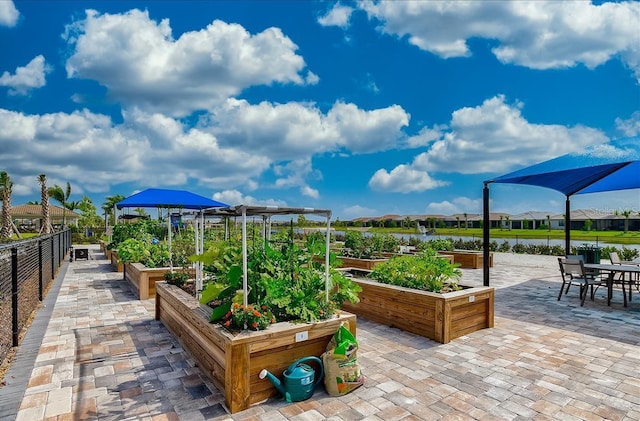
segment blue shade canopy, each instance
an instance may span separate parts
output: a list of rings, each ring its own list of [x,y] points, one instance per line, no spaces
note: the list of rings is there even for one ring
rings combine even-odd
[[[226,207],[229,205],[187,191],[181,190],[157,189],[151,188],[132,195],[121,201],[116,204],[117,208],[120,209],[127,207],[136,208],[152,207],[159,208],[174,208],[193,209],[200,210],[215,207]]]
[[[640,136],[616,140],[607,144],[592,146],[579,153],[568,154],[486,181],[486,183],[504,183],[533,185],[552,189],[562,192],[567,196],[589,193],[640,188]]]

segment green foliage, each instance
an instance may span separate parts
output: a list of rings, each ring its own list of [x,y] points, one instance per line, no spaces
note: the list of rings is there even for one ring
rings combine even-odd
[[[128,238],[119,244],[118,251],[118,256],[120,261],[124,263],[134,263],[141,262],[149,256],[150,256],[150,253],[145,242],[141,240],[134,238]]]
[[[157,228],[158,224],[153,221],[142,221],[134,224],[118,224],[114,230],[114,240],[118,232],[117,250],[119,259],[124,263],[141,263],[150,268],[169,266],[169,249],[167,243],[155,241],[151,233]]]
[[[430,248],[434,250],[441,251],[453,251],[454,249],[453,243],[452,239],[435,239],[427,242],[420,246],[418,250],[425,250],[426,248]]]
[[[112,241],[109,245],[109,249],[118,249],[120,243],[130,238],[133,238],[145,241],[149,238],[153,238],[162,239],[166,237],[167,227],[155,220],[143,220],[133,223],[124,223],[116,224],[113,229]]]
[[[182,287],[186,282],[188,279],[189,275],[185,272],[169,272],[165,273],[164,278],[169,284],[174,285],[178,287]]]
[[[329,291],[329,302],[326,298],[324,265],[314,260],[314,256],[324,256],[324,245],[312,240],[304,250],[291,242],[279,244],[249,247],[247,263],[248,302],[252,303],[253,309],[262,309],[260,317],[254,314],[255,319],[250,321],[241,318],[252,316],[232,311],[243,299],[241,294],[242,279],[241,255],[238,246],[230,243],[221,243],[210,249],[203,255],[196,258],[217,269],[216,282],[209,282],[202,292],[201,303],[214,303],[214,311],[210,321],[216,321],[225,318],[227,326],[241,327],[246,320],[250,329],[256,322],[259,329],[266,327],[261,318],[280,321],[295,320],[310,322],[330,317],[345,300],[357,302],[358,286],[334,268],[330,268]],[[335,261],[335,255],[331,255],[329,261]],[[269,317],[264,316],[265,311]]]
[[[452,264],[446,259],[438,258],[434,250],[427,249],[417,256],[400,256],[389,259],[389,261],[376,265],[370,276],[379,282],[389,284],[410,288],[434,292],[446,292],[460,289],[457,284],[462,274],[456,264]]]
[[[400,242],[397,237],[390,234],[380,234],[376,233],[366,237],[361,231],[347,231],[345,234],[345,248],[343,252],[344,255],[357,258],[374,258],[382,252],[389,252],[393,253],[397,252]]]

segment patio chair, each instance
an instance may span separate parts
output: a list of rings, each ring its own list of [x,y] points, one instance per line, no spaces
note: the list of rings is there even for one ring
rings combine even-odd
[[[617,265],[640,265],[640,263],[632,261],[622,261],[619,256],[617,252],[610,252],[609,257],[612,264]],[[632,288],[635,283],[637,288],[640,292],[640,281],[639,283],[637,275],[635,280],[632,274],[629,274],[629,301],[632,297]],[[620,278],[616,280],[614,277],[614,283],[621,283],[624,290],[624,274],[620,274]]]
[[[560,270],[562,278],[562,283],[558,298],[559,301],[566,284],[567,288],[565,294],[567,293],[570,285],[579,285],[580,287],[581,306],[583,306],[589,289],[591,289],[591,300],[594,301],[595,292],[594,285],[596,289],[601,285],[606,284],[606,281],[585,271],[584,264],[581,259],[576,259],[558,258]]]

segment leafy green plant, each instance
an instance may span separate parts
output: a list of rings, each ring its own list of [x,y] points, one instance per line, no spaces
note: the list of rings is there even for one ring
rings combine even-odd
[[[314,256],[325,253],[320,244],[302,249],[290,241],[282,244],[253,246],[248,250],[247,267],[248,294],[247,301],[251,303],[253,309],[261,309],[271,316],[270,320],[298,320],[309,322],[320,320],[332,316],[345,300],[356,302],[360,287],[334,268],[330,268],[329,300],[326,299],[324,265],[314,260]],[[201,303],[213,304],[212,322],[225,319],[225,324],[231,320],[229,326],[240,327],[233,319],[234,311],[243,300],[242,291],[242,269],[238,258],[236,246],[229,244],[209,250],[205,255],[198,257],[202,261],[218,267],[219,271],[215,282],[208,283],[202,293]],[[248,326],[258,323],[258,328],[265,325],[254,319]],[[335,261],[334,254],[330,260]],[[236,318],[245,317],[240,314]]]
[[[387,261],[375,266],[369,277],[379,282],[389,284],[410,288],[434,292],[446,292],[460,289],[457,283],[462,274],[458,267],[459,265],[450,263],[447,259],[437,258],[435,250],[428,249],[416,256],[400,256],[392,258]]]
[[[118,257],[121,262],[126,263],[134,263],[141,262],[150,255],[147,245],[144,241],[134,238],[128,238],[118,245]]]
[[[178,287],[182,287],[186,282],[187,281],[189,276],[187,273],[183,272],[169,272],[165,273],[164,278],[169,284],[174,285]]]

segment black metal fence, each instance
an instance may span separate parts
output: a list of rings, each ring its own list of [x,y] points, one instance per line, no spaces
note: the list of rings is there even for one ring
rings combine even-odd
[[[11,348],[19,345],[19,335],[32,313],[43,298],[43,294],[49,284],[55,277],[57,271],[71,246],[71,230],[64,231],[0,245],[0,362],[4,359]]]

